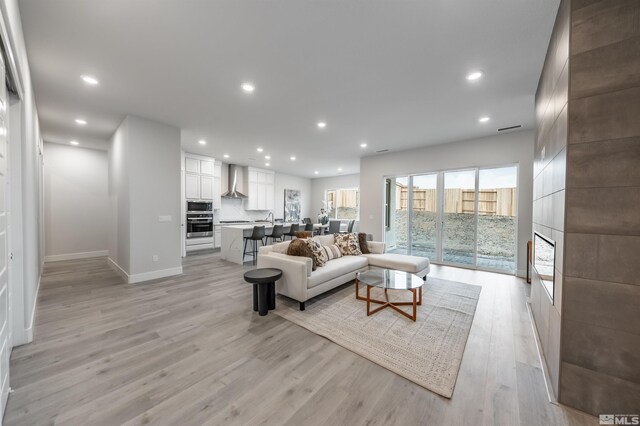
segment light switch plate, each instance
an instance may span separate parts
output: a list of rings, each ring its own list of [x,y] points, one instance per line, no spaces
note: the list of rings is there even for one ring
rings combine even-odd
[[[159,216],[158,217],[158,221],[161,222],[171,222],[172,218],[170,215],[161,215]]]

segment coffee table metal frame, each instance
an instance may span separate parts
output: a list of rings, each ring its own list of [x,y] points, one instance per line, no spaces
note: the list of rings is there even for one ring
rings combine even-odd
[[[393,302],[389,301],[387,288],[384,288],[385,300],[371,299],[371,288],[378,287],[379,285],[364,283],[367,287],[365,297],[359,295],[359,274],[356,274],[355,283],[355,287],[356,299],[366,301],[367,311],[367,317],[388,307],[393,309],[402,315],[414,321],[415,322],[417,318],[417,306],[422,305],[422,285],[416,288],[402,289],[392,289],[395,290],[403,290],[410,291],[413,297],[411,302]],[[412,315],[399,308],[398,306],[412,306]],[[372,303],[381,305],[372,310],[371,305]],[[417,279],[423,280],[416,276]],[[396,270],[388,270],[394,272]]]

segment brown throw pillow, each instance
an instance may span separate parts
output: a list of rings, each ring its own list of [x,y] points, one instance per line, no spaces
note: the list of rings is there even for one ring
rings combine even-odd
[[[371,253],[369,249],[368,250],[367,238],[367,234],[365,233],[358,233],[358,240],[360,249],[363,255],[364,254],[369,254]]]
[[[317,267],[316,262],[311,249],[304,239],[297,239],[290,242],[287,251],[287,255],[303,257],[307,257],[312,259],[312,271],[315,271]]]

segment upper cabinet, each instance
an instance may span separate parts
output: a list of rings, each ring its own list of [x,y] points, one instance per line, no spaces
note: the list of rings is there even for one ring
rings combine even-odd
[[[246,205],[246,210],[273,210],[275,203],[274,197],[275,187],[275,173],[272,171],[249,167],[247,170],[248,180],[247,189],[248,187],[248,199]]]
[[[185,153],[185,196],[187,200],[195,200],[212,201],[214,209],[220,209],[221,205],[221,162],[217,161],[213,158],[187,153]]]

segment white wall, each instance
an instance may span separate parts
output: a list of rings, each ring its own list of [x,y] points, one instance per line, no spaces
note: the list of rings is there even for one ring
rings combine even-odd
[[[311,213],[311,179],[280,173],[276,173],[275,178],[275,205],[274,214],[275,218],[284,218],[284,189],[291,189],[301,191],[301,218],[308,217]]]
[[[182,273],[181,250],[180,133],[178,128],[135,116],[127,116],[112,138],[109,157],[111,210],[116,213],[111,226],[115,231],[116,241],[110,241],[110,249],[116,250],[109,256],[129,282],[138,282]],[[170,220],[161,222],[159,216],[167,216]],[[158,257],[157,261],[152,260],[154,256]]]
[[[384,180],[385,176],[402,175],[460,168],[482,166],[495,166],[519,163],[518,190],[518,240],[517,244],[518,256],[518,274],[523,275],[526,268],[526,244],[531,235],[532,213],[532,176],[534,145],[534,131],[527,130],[465,141],[444,144],[406,151],[362,158],[360,165],[360,196],[361,200],[360,213],[360,231],[373,234],[375,240],[383,237],[384,205]]]
[[[45,217],[45,260],[49,261],[106,255],[108,248],[107,236],[108,232],[108,163],[107,152],[53,143],[44,143],[44,181]]]
[[[309,216],[313,222],[317,222],[317,217],[320,212],[320,209],[324,207],[323,201],[325,200],[325,191],[331,189],[354,188],[360,187],[360,174],[351,174],[349,175],[341,175],[330,177],[312,179],[311,186],[311,200]]]
[[[108,247],[110,260],[123,271],[130,271],[130,254],[129,243],[130,239],[129,224],[129,168],[128,157],[125,151],[128,135],[128,121],[126,118],[120,125],[112,137],[108,154],[109,198],[109,222]]]

